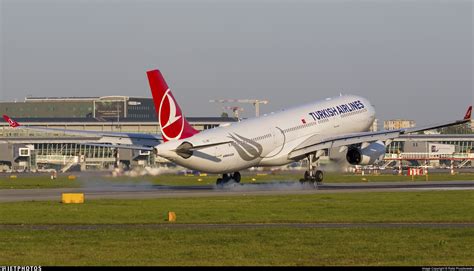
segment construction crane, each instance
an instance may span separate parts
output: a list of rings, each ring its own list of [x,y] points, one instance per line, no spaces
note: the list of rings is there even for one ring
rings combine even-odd
[[[221,103],[250,103],[254,105],[255,107],[255,111],[256,117],[258,117],[260,113],[260,104],[267,104],[270,102],[267,100],[249,99],[219,99],[215,100],[211,100],[208,102]]]
[[[242,112],[245,110],[241,107],[235,106],[223,106],[222,108],[225,110],[231,110],[233,112],[233,116],[238,119],[239,118],[239,114],[241,114],[238,112]]]

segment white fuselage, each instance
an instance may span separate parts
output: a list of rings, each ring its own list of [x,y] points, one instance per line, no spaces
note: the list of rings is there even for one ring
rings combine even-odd
[[[310,137],[317,137],[322,139],[339,135],[367,131],[375,119],[375,110],[367,99],[352,95],[344,95],[319,101],[231,124],[203,131],[189,138],[167,142],[156,146],[158,155],[187,168],[209,173],[229,173],[257,166],[280,166],[296,161],[287,157],[292,150]],[[194,150],[190,157],[185,158],[177,154],[176,148],[187,141],[194,146],[208,145],[221,142],[230,142],[225,144]]]

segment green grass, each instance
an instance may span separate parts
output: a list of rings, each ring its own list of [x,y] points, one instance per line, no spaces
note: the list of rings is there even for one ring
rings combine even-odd
[[[474,222],[474,191],[431,191],[413,192],[372,192],[309,194],[305,195],[237,196],[205,198],[171,198],[136,200],[87,200],[87,193],[85,204],[62,204],[54,201],[0,203],[0,224],[90,224],[103,223],[107,224],[136,223],[164,223],[168,211],[176,211],[178,223],[267,223],[290,222]]]
[[[406,265],[429,266],[470,266],[474,264],[474,229],[395,228],[385,229],[362,228],[352,229],[305,229],[271,228],[264,229],[127,229],[51,231],[37,230],[0,230],[0,265],[7,265]]]
[[[241,196],[197,198],[131,200],[86,200],[85,204],[63,204],[53,201],[0,203],[0,224],[27,224],[33,227],[12,226],[0,229],[0,265],[402,265],[437,266],[474,265],[474,228],[436,228],[430,227],[372,228],[291,228],[285,227],[253,228],[228,228],[225,223],[334,222],[474,222],[474,191],[414,191],[410,192],[374,192],[311,194],[307,195]],[[175,228],[171,227],[155,228],[142,227],[137,224],[164,223],[168,211],[176,211],[178,223],[213,223],[224,224],[218,228]],[[88,225],[93,224],[130,224],[125,228],[111,226],[83,229],[67,229],[68,224]],[[49,229],[34,229],[35,224],[62,224]]]
[[[71,188],[80,187],[81,183],[77,180],[68,180],[68,176],[60,176],[55,180],[51,180],[49,176],[39,175],[34,177],[30,176],[12,175],[18,178],[0,177],[0,189],[25,189],[48,188]]]
[[[128,183],[162,185],[214,185],[218,175],[201,176],[163,175],[154,177],[150,176],[138,177],[79,177],[75,180],[68,180],[67,176],[60,176],[55,180],[50,180],[49,176],[42,175],[36,176],[23,176],[19,175],[15,180],[8,177],[0,177],[0,189],[25,189],[48,188],[75,188],[87,186],[88,183],[105,181],[114,184]],[[326,173],[324,183],[342,183],[365,182],[411,182],[413,178],[409,176],[387,175],[365,175],[365,176],[349,174],[345,175],[332,173]],[[278,182],[287,181],[292,181],[297,182],[301,178],[301,174],[297,174],[277,173],[278,174],[258,175],[247,175],[242,177],[242,183]],[[474,180],[474,174],[459,174],[453,176],[449,174],[430,174],[427,180],[434,181],[469,180]],[[413,181],[426,181],[426,176],[416,176]]]

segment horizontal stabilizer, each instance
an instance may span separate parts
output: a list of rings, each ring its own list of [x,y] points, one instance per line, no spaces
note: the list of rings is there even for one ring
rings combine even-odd
[[[221,142],[211,143],[207,144],[194,146],[189,142],[184,142],[180,145],[174,150],[173,151],[177,153],[179,155],[184,158],[188,158],[192,156],[193,155],[193,151],[197,151],[203,149],[217,146],[227,144],[233,142],[231,141],[225,141]]]
[[[233,142],[231,141],[223,141],[225,142],[220,142],[207,144],[194,146],[191,143],[187,142],[182,143],[175,151],[177,152],[184,151],[194,151],[211,147],[227,144]]]

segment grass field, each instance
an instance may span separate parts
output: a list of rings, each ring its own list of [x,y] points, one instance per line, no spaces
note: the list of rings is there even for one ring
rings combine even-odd
[[[88,186],[90,183],[98,185],[102,182],[106,182],[110,184],[121,184],[125,183],[138,184],[163,185],[214,185],[217,177],[216,175],[202,176],[194,176],[168,175],[157,176],[129,177],[79,177],[74,180],[69,180],[67,175],[60,176],[55,180],[51,180],[49,176],[42,175],[33,177],[17,175],[17,178],[13,179],[6,177],[0,177],[0,189],[25,189],[48,188],[74,188]],[[332,173],[326,173],[324,183],[331,183],[373,182],[396,182],[401,181],[412,182],[411,176],[397,175],[365,175],[365,176],[350,174],[345,175]],[[246,175],[242,177],[242,183],[250,183],[292,181],[297,182],[301,178],[301,174],[290,174],[280,173],[278,174],[258,175],[254,174],[250,175]],[[427,180],[434,181],[465,180],[474,180],[474,174],[459,174],[455,175],[445,174],[430,174]],[[427,181],[425,176],[416,176],[413,181]]]
[[[67,231],[17,230],[10,231],[0,230],[0,265],[192,265],[394,265],[447,266],[459,265],[470,266],[474,264],[474,229],[439,229],[423,228],[369,229],[365,228],[353,229],[303,229],[271,228],[271,229],[164,229],[157,230],[141,229],[82,230]]]
[[[53,201],[0,203],[0,225],[31,225],[27,227],[18,226],[0,227],[0,265],[420,265],[424,266],[443,265],[474,265],[474,228],[434,228],[429,226],[419,227],[383,228],[296,228],[284,227],[252,228],[229,228],[225,224],[248,223],[272,223],[375,222],[474,222],[474,191],[431,191],[334,193],[301,195],[243,196],[199,198],[128,200],[88,200],[83,204],[66,205]],[[184,227],[148,228],[140,224],[167,223],[166,215],[169,210],[177,213],[177,224],[204,223],[222,224],[219,228]],[[114,226],[67,229],[67,225],[94,225],[98,224],[119,224]],[[58,225],[51,229],[37,228],[34,225]],[[123,229],[120,224],[128,224]]]
[[[53,201],[0,203],[0,224],[83,224],[110,223],[114,224],[129,223],[164,223],[168,211],[176,211],[178,223],[266,223],[289,222],[474,222],[474,191],[428,191],[426,192],[372,192],[263,196],[241,196],[202,198],[155,199],[135,200],[87,200],[87,194],[85,204],[74,205],[62,204]]]

